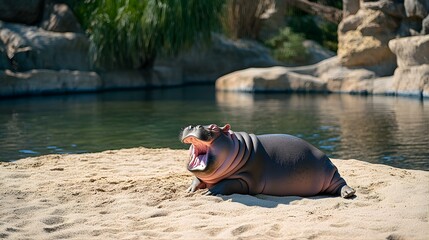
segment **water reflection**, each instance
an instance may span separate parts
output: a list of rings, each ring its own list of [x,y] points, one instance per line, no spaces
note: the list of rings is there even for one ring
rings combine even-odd
[[[428,137],[429,108],[427,103],[413,99],[389,97],[340,95],[336,94],[253,94],[222,92],[216,92],[212,86],[190,86],[185,88],[163,89],[144,91],[112,92],[107,93],[0,100],[0,161],[8,161],[41,154],[94,152],[103,150],[135,147],[140,146],[151,147],[188,148],[177,139],[180,128],[191,124],[230,123],[234,131],[246,131],[258,134],[271,133],[287,133],[303,138],[325,151],[329,156],[339,158],[354,158],[377,163],[384,163],[394,166],[429,170],[429,141]]]
[[[229,92],[217,92],[216,97],[218,106],[221,110],[229,113],[238,125],[243,125],[241,119],[246,119],[243,128],[253,130],[257,133],[265,133],[286,132],[304,138],[325,151],[332,157],[360,159],[376,163],[385,163],[396,166],[402,166],[417,164],[425,169],[429,169],[429,142],[428,138],[429,132],[428,124],[429,120],[429,111],[427,102],[422,102],[415,99],[387,97],[381,96],[359,96],[334,94],[324,95],[293,95],[275,94],[265,95]],[[311,97],[312,101],[307,100]]]

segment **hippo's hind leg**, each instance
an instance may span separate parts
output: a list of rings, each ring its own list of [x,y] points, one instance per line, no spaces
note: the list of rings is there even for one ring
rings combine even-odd
[[[333,176],[329,186],[325,191],[327,193],[334,195],[339,195],[344,198],[349,198],[353,196],[354,196],[356,191],[354,189],[347,185],[346,181],[341,177],[337,170],[335,170],[335,172]]]
[[[343,185],[340,191],[340,193],[341,197],[345,198],[349,198],[355,195],[356,190],[347,185]]]

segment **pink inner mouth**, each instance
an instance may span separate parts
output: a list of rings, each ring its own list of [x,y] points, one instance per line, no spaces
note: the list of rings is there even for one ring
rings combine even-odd
[[[209,151],[208,147],[204,144],[194,140],[190,148],[190,161],[188,164],[188,169],[191,170],[203,170],[207,167],[208,155],[208,151]]]

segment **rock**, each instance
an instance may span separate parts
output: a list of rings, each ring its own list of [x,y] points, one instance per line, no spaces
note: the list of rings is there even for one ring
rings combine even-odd
[[[117,89],[121,89],[140,88],[147,87],[149,84],[148,77],[149,79],[149,74],[145,74],[144,72],[136,70],[113,70],[115,71],[101,72],[99,73],[102,80],[103,80],[102,85],[102,89],[106,90]]]
[[[422,36],[417,36],[395,39],[390,41],[389,46],[393,53],[396,54],[398,67],[401,68],[413,66],[418,66],[424,64],[429,64],[429,35]]]
[[[338,55],[342,62],[343,66],[363,66],[372,65],[376,64],[386,58],[390,51],[381,41],[371,36],[364,36],[358,31],[350,31],[340,37],[338,52]]]
[[[84,72],[64,70],[59,71],[47,70],[32,70],[27,72],[15,73],[9,70],[4,71],[0,71],[0,82],[1,86],[0,91],[0,97],[25,95],[61,93],[73,92],[94,91],[101,88],[101,80],[98,74],[94,72]]]
[[[393,38],[395,34],[393,34],[399,25],[397,19],[381,11],[362,10],[364,15],[362,23],[358,26],[356,30],[361,31],[362,35],[367,36],[369,35],[379,39]]]
[[[422,22],[422,27],[421,34],[424,35],[429,34],[429,14]]]
[[[368,93],[372,91],[372,82],[375,77],[376,79],[376,74],[369,70],[358,68],[360,69],[353,69],[345,68],[340,66],[335,68],[330,69],[322,74],[320,78],[327,82],[327,90],[331,92],[346,93]]]
[[[393,76],[388,76],[386,77],[376,78],[372,80],[372,92],[368,92],[370,93],[380,95],[395,95],[396,93],[396,88],[394,85],[394,83]]]
[[[277,65],[279,64],[272,58],[268,49],[253,41],[247,40],[239,40],[235,41],[227,39],[220,35],[214,34],[212,38],[212,42],[208,47],[201,44],[197,44],[187,51],[174,58],[167,58],[157,59],[156,65],[174,65],[181,68],[185,83],[196,82],[213,82],[221,76],[234,71],[251,67],[267,67]]]
[[[384,41],[371,36],[364,36],[358,31],[350,31],[339,37],[338,57],[340,58],[341,64],[347,67],[372,67],[376,71],[379,76],[391,75],[396,67],[396,62],[395,55],[390,50]]]
[[[429,64],[396,69],[394,76],[379,77],[372,71],[361,68],[354,69],[341,66],[338,58],[334,57],[314,65],[308,66],[290,68],[284,67],[258,68],[252,68],[234,72],[219,78],[216,82],[216,89],[222,91],[255,92],[263,91],[272,92],[281,91],[304,92],[329,92],[348,93],[371,94],[396,95],[408,95],[420,97],[429,97]]]
[[[174,86],[182,84],[180,73],[173,67],[163,66],[165,67],[157,67],[152,71],[125,70],[117,71],[103,72],[99,73],[87,71],[78,71],[62,70],[58,71],[43,69],[36,69],[24,72],[14,72],[10,70],[0,71],[0,98],[5,97],[27,95],[53,94],[77,92],[98,91],[117,89],[131,89],[149,87],[161,87]]]
[[[317,91],[398,95],[408,95],[429,97],[429,35],[421,36],[414,36],[427,31],[426,22],[428,17],[422,22],[422,17],[427,1],[420,0],[413,3],[406,1],[409,6],[405,6],[401,0],[360,0],[361,9],[355,14],[344,18],[338,27],[339,40],[338,57],[334,57],[309,66],[287,68],[283,67],[275,67],[263,69],[249,69],[232,73],[220,78],[216,82],[217,90],[240,91]]]
[[[33,69],[45,69],[60,70],[62,69],[86,71],[90,69],[90,65],[88,57],[89,41],[84,34],[74,33],[63,33],[51,32],[35,27],[31,27],[19,24],[4,23],[0,23],[0,41],[5,47],[8,58],[12,65],[11,68],[15,71],[27,71]]]
[[[353,15],[357,13],[360,7],[360,1],[358,0],[343,0],[343,18],[345,18],[350,15]]]
[[[7,55],[6,50],[4,43],[0,41],[0,70],[5,69],[10,69],[11,67],[9,59]]]
[[[277,91],[306,92],[336,92],[359,93],[368,93],[372,92],[373,86],[373,81],[376,77],[375,73],[369,70],[363,69],[352,69],[341,66],[338,57],[333,57],[316,64],[308,66],[290,68],[286,67],[254,68],[237,71],[219,78],[216,82],[216,90],[229,91],[253,92],[264,91],[273,92]]]
[[[391,16],[397,17],[400,18],[405,18],[406,14],[405,13],[405,8],[403,2],[399,1],[385,0],[377,0],[379,1],[375,1],[363,2],[362,7],[363,9],[378,10],[383,12]]]
[[[305,92],[322,92],[326,91],[326,84],[319,80],[319,79],[312,76],[295,73],[290,71],[285,67],[272,67],[268,68],[251,68],[231,73],[219,78],[216,82],[216,90],[229,91],[254,92],[264,91],[273,92],[282,91]]]
[[[287,1],[279,0],[275,0],[275,4],[270,5],[270,8],[264,13],[265,17],[261,19],[262,25],[261,23],[258,39],[264,42],[278,34],[280,28],[284,28],[287,24],[287,20],[286,18],[289,6]]]
[[[380,76],[392,75],[394,70],[396,67],[396,61],[395,56],[388,47],[388,41],[394,38],[398,23],[396,19],[380,11],[360,9],[357,14],[348,17],[339,25],[339,42],[337,54],[342,64],[347,67],[369,67]]]
[[[429,35],[422,36],[417,36],[395,39],[390,41],[389,44],[390,49],[397,55],[398,68],[394,71],[394,84],[395,92],[399,95],[409,95],[429,97]]]
[[[0,20],[5,21],[17,23],[28,24],[34,24],[40,20],[42,16],[44,0],[0,0]]]
[[[165,87],[172,86],[183,85],[183,80],[181,72],[181,69],[173,66],[155,66],[153,70],[117,70],[105,72],[99,72],[102,80],[102,84],[101,88],[104,90],[119,89],[144,88],[145,87]]]
[[[308,53],[309,57],[308,60],[306,60],[304,64],[307,65],[314,64],[324,60],[332,57],[336,55],[335,52],[333,52],[329,50],[322,47],[321,45],[314,41],[310,40],[304,40],[303,45],[306,49]]]
[[[415,36],[420,35],[420,32],[422,28],[422,23],[420,19],[412,18],[403,18],[401,22],[396,34],[398,37],[402,37]]]
[[[363,23],[363,21],[366,17],[366,12],[364,11],[358,11],[356,14],[349,16],[343,19],[339,24],[338,29],[339,35],[340,35],[349,31],[353,30],[357,30],[358,26]]]
[[[406,15],[408,17],[416,17],[422,19],[426,18],[429,13],[429,1],[427,0],[404,0],[404,3]]]
[[[405,67],[401,67],[396,69],[394,75],[394,85],[397,95],[411,95],[416,96],[429,97],[429,64],[424,64],[419,66]]]
[[[84,33],[79,23],[70,8],[65,4],[46,4],[43,19],[40,25],[40,27],[48,31],[61,32],[67,32]]]

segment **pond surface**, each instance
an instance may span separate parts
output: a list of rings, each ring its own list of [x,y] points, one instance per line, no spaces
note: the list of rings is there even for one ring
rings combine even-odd
[[[213,86],[189,86],[180,88],[56,96],[50,96],[0,100],[0,161],[12,161],[27,157],[56,153],[77,153],[96,152],[105,150],[138,147],[185,149],[189,148],[180,142],[178,136],[181,128],[191,124],[230,123],[233,130],[259,134],[272,133],[287,133],[303,138],[324,151],[331,157],[346,159],[352,158],[375,163],[380,163],[403,168],[429,170],[429,101],[421,101],[417,99],[379,96],[361,96],[333,94],[253,94],[216,92]]]

